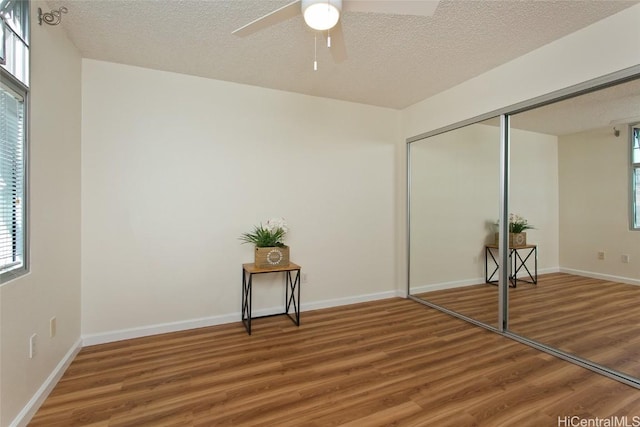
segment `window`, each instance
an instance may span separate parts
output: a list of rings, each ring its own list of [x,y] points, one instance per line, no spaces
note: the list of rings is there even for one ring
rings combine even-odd
[[[29,4],[27,0],[0,0],[0,32],[4,41],[4,47],[0,52],[0,137],[0,283],[5,282],[27,271],[26,252],[26,179],[27,117],[28,83],[29,71],[28,16]]]
[[[24,259],[24,162],[24,121],[25,115],[24,98],[3,85],[0,85],[0,274],[22,267]]]
[[[640,230],[640,124],[636,124],[631,127],[631,174],[632,186],[631,209],[632,229]]]
[[[4,40],[3,59],[0,66],[25,85],[29,87],[29,45],[28,41],[29,15],[29,2],[26,0],[0,0],[0,15],[2,30],[0,31],[3,35]]]

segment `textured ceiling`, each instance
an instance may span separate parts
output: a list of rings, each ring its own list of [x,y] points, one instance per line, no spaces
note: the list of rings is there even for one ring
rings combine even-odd
[[[614,127],[621,129],[627,124],[640,122],[640,79],[639,79],[585,94],[514,115],[511,120],[511,127],[553,135],[561,136],[589,130],[610,127],[612,132]]]
[[[70,12],[63,16],[62,25],[84,57],[294,92],[399,109],[422,100],[637,3],[639,1],[597,0],[499,1],[441,1],[432,17],[404,16],[347,12],[341,18],[348,58],[340,63],[334,63],[322,38],[318,38],[318,71],[313,72],[314,32],[306,27],[300,15],[243,38],[230,34],[233,30],[290,2],[272,0],[57,0],[48,2],[53,9],[65,5]]]
[[[510,125],[513,128],[551,135],[560,136],[598,129],[609,128],[613,134],[614,127],[620,130],[628,124],[640,123],[640,79],[636,79],[556,102],[516,114],[511,116]],[[495,117],[482,122],[484,124],[499,127],[500,123],[499,117]]]

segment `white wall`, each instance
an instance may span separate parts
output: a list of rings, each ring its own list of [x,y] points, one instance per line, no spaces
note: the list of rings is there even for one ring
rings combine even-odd
[[[20,411],[27,410],[28,403],[66,355],[77,346],[80,335],[80,80],[81,64],[79,54],[66,37],[62,28],[32,25],[30,133],[30,273],[0,287],[0,340],[1,406],[0,425],[5,426],[17,418]],[[38,333],[37,356],[32,359],[28,359],[28,340],[32,333]],[[57,335],[49,339],[49,318],[57,317]],[[32,5],[32,22],[37,22],[33,15],[38,6],[47,6],[35,1]]]
[[[525,217],[535,229],[527,230],[527,243],[538,245],[538,268],[540,274],[558,271],[560,265],[559,252],[559,215],[558,140],[556,136],[527,131],[511,129],[510,197],[509,202],[510,212]]]
[[[628,126],[617,126],[622,131],[619,137],[614,136],[611,127],[559,137],[560,197],[560,222],[561,265],[565,269],[574,270],[591,275],[602,275],[632,283],[640,284],[640,232],[629,230],[629,137]],[[630,263],[623,263],[620,257],[624,254],[630,255]],[[600,251],[605,251],[605,260],[599,260],[597,256]]]
[[[636,24],[640,19],[640,5],[636,5],[610,17],[540,48],[523,56],[412,106],[402,111],[403,131],[405,138],[414,136],[561,89],[640,64],[640,27]],[[397,230],[406,229],[406,196],[403,195],[395,211],[398,219]],[[406,167],[401,163],[397,163],[396,191],[402,195],[406,188]],[[406,144],[400,143],[396,149],[397,159],[406,156]],[[401,288],[405,289],[406,273],[399,269],[397,279]],[[405,233],[398,233],[400,241],[395,244],[400,248],[406,247]],[[557,220],[555,224],[551,223],[545,224],[549,229],[558,229]],[[398,264],[406,266],[406,253]]]
[[[430,287],[449,286],[482,283],[484,264],[484,246],[493,236],[492,223],[498,219],[499,193],[499,149],[500,133],[498,127],[481,124],[476,124],[442,134],[411,144],[411,276],[410,280],[412,292],[425,292]]]
[[[240,244],[238,237],[261,221],[276,216],[285,216],[291,230],[287,240],[293,261],[301,265],[309,280],[302,288],[303,304],[371,295],[394,295],[394,148],[400,138],[398,111],[90,60],[83,60],[82,183],[82,334],[96,341],[96,336],[137,328],[136,334],[145,334],[144,328],[204,318],[208,322],[239,320],[242,263],[253,261],[253,247]],[[281,277],[262,280],[263,288],[254,285],[254,301],[258,310],[282,305]]]

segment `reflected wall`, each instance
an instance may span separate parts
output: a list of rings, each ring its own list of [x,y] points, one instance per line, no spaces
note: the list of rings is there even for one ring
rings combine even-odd
[[[512,144],[517,145],[522,132],[540,136],[540,141],[547,137],[557,139],[558,213],[559,270],[556,274],[542,275],[537,285],[509,291],[509,331],[636,378],[640,377],[640,299],[640,232],[631,230],[630,208],[633,203],[630,168],[631,135],[630,126],[640,119],[640,81],[631,81],[530,110],[511,116]],[[512,172],[511,199],[514,205],[524,190],[525,173],[514,168]],[[530,194],[530,204],[554,205],[554,195]],[[538,247],[540,255],[547,251],[547,245],[542,244]],[[546,226],[537,224],[539,234]]]
[[[500,138],[499,121],[489,120],[430,137],[410,144],[410,264],[409,281],[411,294],[487,324],[497,327],[497,287],[484,284],[484,252],[485,244],[492,242],[499,209],[499,177],[500,165],[499,148]],[[485,288],[484,303],[458,295],[451,299],[448,290],[466,288],[472,291],[478,287]]]

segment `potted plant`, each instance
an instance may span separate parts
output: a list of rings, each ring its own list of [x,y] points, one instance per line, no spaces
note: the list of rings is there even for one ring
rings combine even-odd
[[[277,268],[283,266],[289,265],[289,247],[283,243],[284,238],[288,231],[284,218],[279,218],[275,219],[270,219],[254,228],[253,232],[247,233],[243,233],[239,238],[245,243],[255,244],[254,261],[256,268]]]
[[[528,221],[523,217],[519,215],[511,213],[509,216],[509,247],[518,246],[522,246],[526,245],[526,230],[533,229],[535,228],[527,222]],[[497,231],[495,234],[495,241],[497,245],[499,241],[499,234]],[[496,225],[499,229],[499,224],[497,221]]]

